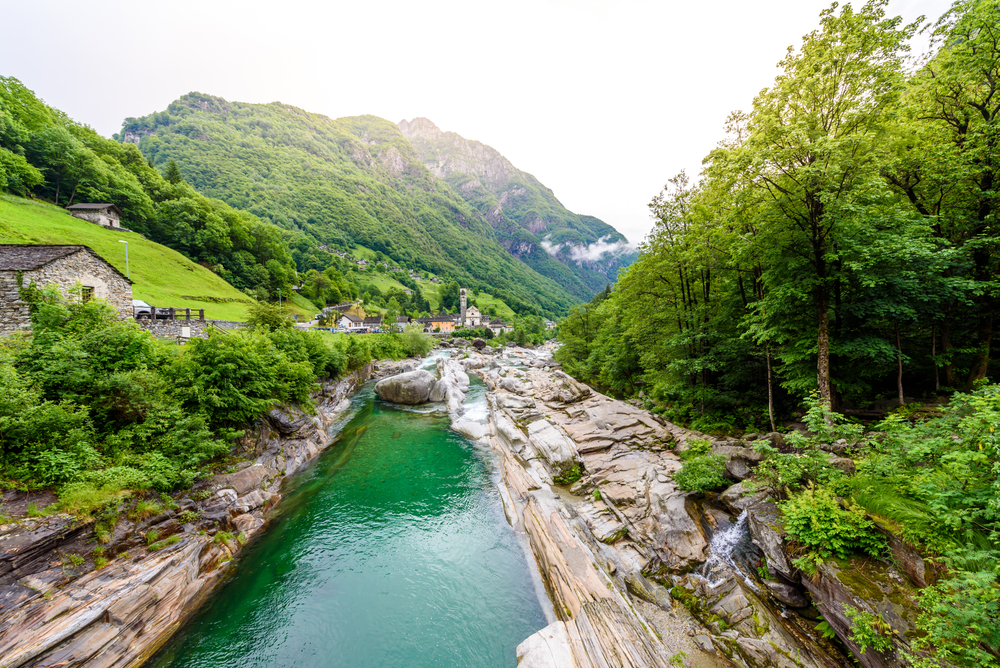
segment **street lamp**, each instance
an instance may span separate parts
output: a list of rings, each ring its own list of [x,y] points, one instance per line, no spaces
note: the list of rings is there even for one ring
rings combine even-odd
[[[117,242],[126,244],[125,248],[126,270],[126,278],[129,279],[129,272],[128,249],[128,242],[124,240],[120,240]]]

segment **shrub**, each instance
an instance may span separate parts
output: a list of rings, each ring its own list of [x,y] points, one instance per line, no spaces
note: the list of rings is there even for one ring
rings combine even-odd
[[[917,650],[931,651],[941,663],[926,661],[917,666],[953,665],[980,668],[994,668],[1000,648],[1000,586],[994,571],[958,571],[950,577],[923,590],[920,597],[921,612],[917,620],[917,628],[921,633],[914,639]]]
[[[371,360],[371,351],[368,341],[368,337],[359,335],[350,335],[345,338],[343,351],[346,357],[348,370],[356,370],[368,364]]]
[[[850,633],[852,640],[857,643],[862,654],[870,647],[879,652],[888,652],[893,646],[891,639],[892,628],[880,615],[845,605],[844,610],[845,614],[853,623]]]
[[[272,332],[284,329],[291,329],[293,325],[292,320],[283,308],[275,304],[256,300],[247,305],[247,325],[252,328],[257,328]]]
[[[257,331],[239,331],[231,333],[212,332],[207,339],[197,339],[192,342],[190,351],[175,365],[174,374],[179,393],[190,408],[210,416],[212,423],[218,426],[241,425],[256,418],[278,402],[307,403],[315,380],[311,364],[304,362],[292,362],[278,349],[267,335]]]
[[[873,556],[880,554],[885,546],[884,538],[876,529],[873,521],[868,518],[864,510],[854,504],[843,507],[830,489],[810,485],[781,505],[786,530],[791,538],[809,550],[803,563],[811,571],[815,563],[835,557],[846,558],[853,552],[863,552]]]
[[[688,460],[681,469],[674,474],[674,479],[680,489],[701,493],[723,489],[729,485],[724,477],[726,457],[718,455],[703,455]]]
[[[434,346],[434,341],[433,337],[423,331],[420,325],[412,324],[405,327],[401,336],[401,341],[402,347],[409,357],[421,357],[427,354]]]

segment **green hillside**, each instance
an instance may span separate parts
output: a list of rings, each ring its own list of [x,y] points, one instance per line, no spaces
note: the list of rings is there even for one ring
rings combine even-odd
[[[184,179],[201,192],[330,247],[347,250],[358,244],[383,254],[402,266],[429,271],[487,291],[499,288],[509,295],[508,302],[514,309],[560,314],[578,301],[565,288],[514,258],[498,241],[494,230],[478,211],[426,168],[394,123],[372,116],[332,119],[279,103],[262,105],[233,102],[192,92],[171,104],[166,111],[126,121],[119,139],[136,144],[154,165],[164,167],[176,160]]]
[[[133,283],[133,296],[156,306],[181,308],[204,309],[208,319],[243,320],[249,298],[217,275],[167,247],[146,239],[134,232],[113,231],[75,218],[55,206],[13,196],[0,196],[0,243],[35,244],[82,244],[88,246],[124,274],[126,269],[124,240],[128,242],[129,275]],[[293,307],[293,311],[307,316],[306,309]]]

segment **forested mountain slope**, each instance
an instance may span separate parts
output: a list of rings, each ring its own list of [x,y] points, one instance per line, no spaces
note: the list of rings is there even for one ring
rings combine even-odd
[[[331,119],[280,103],[246,104],[192,92],[171,104],[166,111],[125,122],[120,140],[136,144],[153,165],[164,166],[175,159],[185,180],[203,192],[285,228],[303,233],[319,244],[345,249],[357,243],[386,255],[403,266],[431,271],[482,288],[500,288],[526,303],[552,313],[563,312],[577,300],[553,279],[542,276],[504,250],[486,219],[422,165],[411,145],[391,122],[372,116]]]
[[[616,279],[618,269],[630,265],[636,256],[624,236],[613,227],[596,218],[572,213],[561,204],[552,191],[531,175],[518,169],[494,148],[451,132],[443,132],[426,117],[398,123],[403,136],[410,141],[423,163],[433,174],[447,182],[490,223],[502,245],[510,252],[540,273],[556,280],[581,298],[588,299]]]

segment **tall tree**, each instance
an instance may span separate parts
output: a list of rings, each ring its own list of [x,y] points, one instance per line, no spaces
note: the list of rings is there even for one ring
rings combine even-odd
[[[779,294],[790,290],[809,300],[815,319],[816,378],[821,402],[831,406],[831,312],[842,249],[849,244],[858,219],[854,214],[855,195],[880,170],[878,144],[884,133],[885,112],[896,102],[903,80],[902,62],[916,25],[901,26],[901,18],[885,18],[886,0],[872,0],[856,11],[848,4],[838,11],[836,2],[821,14],[821,27],[806,36],[799,51],[790,47],[774,85],[757,96],[748,124],[748,139],[741,145],[731,162],[765,198],[769,209],[762,217],[762,234],[758,237],[769,249],[772,257],[765,278]]]

